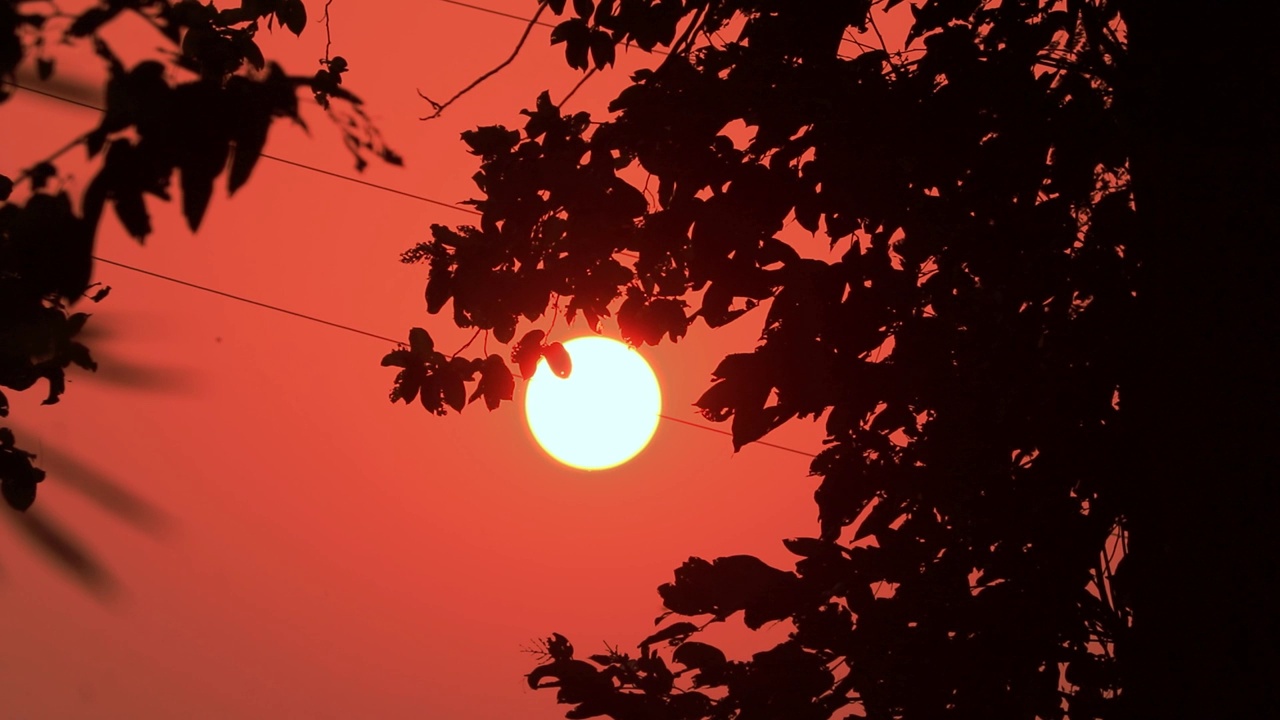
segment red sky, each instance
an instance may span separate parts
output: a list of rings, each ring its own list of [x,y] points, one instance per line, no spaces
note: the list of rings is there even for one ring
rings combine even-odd
[[[560,718],[552,693],[528,691],[523,676],[537,661],[521,650],[555,630],[594,653],[605,641],[633,648],[662,609],[655,590],[687,556],[747,553],[785,564],[780,538],[816,533],[807,458],[755,445],[734,456],[728,438],[664,421],[649,449],[620,469],[591,474],[560,467],[535,448],[516,403],[489,414],[479,402],[460,416],[442,418],[386,401],[393,373],[377,363],[391,345],[100,264],[95,278],[114,287],[109,299],[91,309],[101,378],[78,372],[60,406],[41,408],[36,390],[14,398],[13,429],[51,470],[33,512],[83,541],[113,576],[109,590],[89,593],[37,553],[13,523],[0,524],[0,690],[8,718]],[[467,223],[463,213],[264,160],[238,197],[216,196],[199,235],[187,233],[174,206],[152,203],[157,230],[145,248],[136,245],[108,218],[99,236],[98,255],[385,335],[402,338],[413,324],[427,327],[444,349],[460,346],[468,336],[424,312],[424,268],[399,265],[398,253],[424,237],[430,223]],[[346,83],[362,95],[389,141],[408,161],[404,169],[372,165],[365,179],[447,202],[473,197],[476,162],[458,139],[459,132],[486,123],[520,124],[518,113],[545,87],[558,100],[578,79],[540,28],[516,63],[430,123],[416,120],[430,110],[414,93],[445,97],[508,55],[523,27],[516,21],[441,2],[362,3],[336,0],[333,4],[333,50],[352,61]],[[751,317],[714,334],[700,324],[678,345],[644,350],[664,386],[666,413],[698,420],[691,407],[722,354],[752,347],[761,319]],[[0,171],[11,175],[97,123],[97,113],[21,93],[0,108]],[[273,131],[267,152],[349,175],[352,163],[320,110],[306,103],[310,135],[280,124]],[[300,40],[279,34],[266,48],[293,73],[311,73],[324,48],[324,28],[313,24]],[[153,508],[148,522],[132,521],[76,489],[75,478],[114,482]],[[592,78],[568,106],[600,113],[627,78],[619,68]],[[816,451],[819,426],[793,423],[768,439]],[[480,0],[486,6],[528,16],[534,0]],[[71,162],[75,195],[89,178],[87,167]],[[93,80],[67,55],[64,77]],[[641,52],[621,60],[623,70],[652,62]],[[314,20],[323,3],[307,2]]]

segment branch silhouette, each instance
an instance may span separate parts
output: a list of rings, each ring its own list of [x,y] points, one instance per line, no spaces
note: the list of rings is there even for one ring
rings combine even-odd
[[[424,121],[439,118],[448,107],[475,88],[510,65],[518,56],[532,30],[538,23],[539,18],[548,5],[548,0],[543,0],[539,4],[537,11],[528,21],[525,28],[510,55],[503,61],[471,82],[442,103],[437,103],[418,89],[417,94],[434,108],[434,112],[430,115],[419,118]]]

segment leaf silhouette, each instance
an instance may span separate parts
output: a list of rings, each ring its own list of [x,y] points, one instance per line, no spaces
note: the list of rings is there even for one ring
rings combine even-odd
[[[542,342],[545,337],[545,331],[535,329],[528,332],[514,346],[511,353],[511,359],[517,366],[523,379],[528,380],[533,377],[543,353],[543,346]]]
[[[699,630],[698,626],[690,622],[681,621],[670,625],[650,635],[638,644],[643,648],[660,642],[667,641],[674,645]]]
[[[558,377],[564,379],[570,376],[572,369],[572,361],[567,351],[561,343],[557,342],[553,342],[545,346],[542,351],[543,358],[545,357],[552,372]]]

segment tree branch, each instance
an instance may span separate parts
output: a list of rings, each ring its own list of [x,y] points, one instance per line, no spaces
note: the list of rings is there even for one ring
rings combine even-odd
[[[534,26],[538,24],[538,20],[543,12],[547,7],[547,0],[543,0],[539,4],[537,12],[528,22],[523,33],[509,57],[497,66],[480,76],[443,103],[437,103],[419,90],[417,92],[419,96],[433,106],[435,112],[428,116],[420,118],[420,120],[430,120],[440,117],[446,108],[479,85],[511,64],[518,55]]]
[[[73,139],[44,159],[21,171],[12,181],[16,185],[31,177],[37,168],[53,162],[63,155],[79,145],[85,143],[89,137],[90,133],[86,132]]]

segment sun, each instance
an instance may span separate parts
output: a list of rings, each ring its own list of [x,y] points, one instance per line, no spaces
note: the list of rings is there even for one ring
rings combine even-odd
[[[661,392],[655,373],[640,354],[619,341],[597,336],[585,336],[566,341],[564,346],[572,361],[572,369],[567,379],[556,377],[543,358],[526,387],[525,414],[534,438],[545,451],[561,463],[580,469],[597,470],[615,467],[633,458],[647,445],[656,430],[661,410]]]

